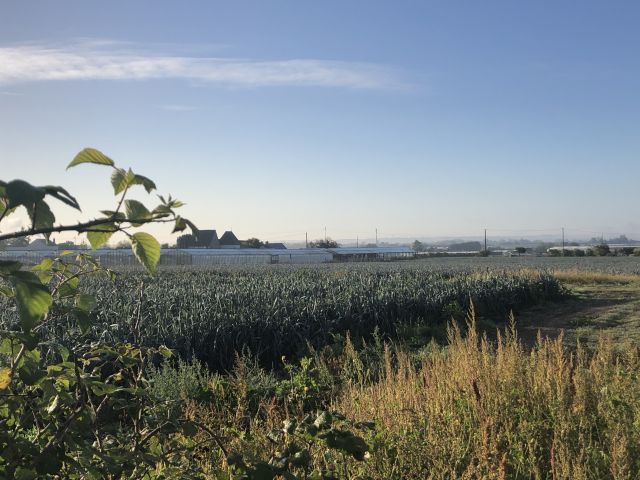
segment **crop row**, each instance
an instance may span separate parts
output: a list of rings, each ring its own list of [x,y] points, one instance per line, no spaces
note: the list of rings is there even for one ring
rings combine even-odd
[[[63,318],[52,323],[48,333],[51,338],[65,342],[101,339],[106,340],[142,341],[148,344],[164,344],[179,351],[185,357],[195,356],[215,369],[230,368],[236,351],[248,350],[266,366],[283,356],[295,356],[303,351],[307,344],[322,345],[330,341],[333,334],[349,332],[355,336],[367,336],[377,329],[380,333],[393,335],[400,325],[444,322],[452,307],[465,310],[472,300],[479,314],[504,315],[514,309],[560,294],[561,289],[554,277],[542,272],[487,271],[482,273],[436,271],[426,268],[380,268],[373,265],[323,268],[269,268],[206,270],[167,270],[152,279],[140,272],[124,272],[114,281],[91,279],[85,287],[97,297],[98,305],[90,332],[81,336],[72,320]],[[5,309],[0,315],[0,323],[16,323],[9,309]]]

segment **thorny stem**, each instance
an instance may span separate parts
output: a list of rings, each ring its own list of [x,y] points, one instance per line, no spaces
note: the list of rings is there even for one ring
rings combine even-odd
[[[111,223],[118,222],[113,217],[109,217],[76,224],[77,225],[63,225],[51,227],[46,227],[37,229],[23,230],[0,235],[0,241],[34,235],[55,233],[59,233],[67,231],[78,231],[82,232],[94,227]],[[166,223],[173,222],[173,219],[164,219],[152,218],[150,219],[130,219],[122,220],[121,223],[133,223],[137,224],[158,223]],[[99,231],[110,232],[114,233],[120,231],[125,227],[118,226],[112,229],[99,230]]]

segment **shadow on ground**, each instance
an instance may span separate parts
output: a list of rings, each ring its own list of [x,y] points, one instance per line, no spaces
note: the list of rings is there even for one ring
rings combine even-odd
[[[565,341],[567,345],[575,346],[577,339],[591,347],[603,332],[611,336],[616,343],[630,341],[640,343],[640,282],[626,284],[565,285],[571,293],[566,299],[545,303],[520,312],[516,317],[516,323],[519,334],[525,344],[531,346],[535,344],[539,332],[544,337],[556,338],[563,330],[565,334]]]

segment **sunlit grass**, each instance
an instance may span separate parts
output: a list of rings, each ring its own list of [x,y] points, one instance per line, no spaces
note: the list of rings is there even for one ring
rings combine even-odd
[[[574,270],[555,271],[554,276],[560,281],[577,285],[594,284],[621,284],[640,283],[640,275],[631,274],[599,272],[593,271],[587,271],[574,269]]]

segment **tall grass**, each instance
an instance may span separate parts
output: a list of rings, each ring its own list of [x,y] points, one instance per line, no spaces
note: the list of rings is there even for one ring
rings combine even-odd
[[[230,450],[245,452],[250,457],[268,459],[278,448],[267,439],[270,431],[281,428],[283,419],[305,415],[304,402],[293,402],[288,389],[307,392],[306,385],[320,383],[321,403],[357,422],[375,421],[376,428],[364,437],[371,447],[371,456],[364,462],[342,459],[352,479],[564,479],[605,480],[638,479],[640,475],[640,350],[635,345],[618,346],[603,336],[593,350],[565,348],[562,338],[550,340],[540,338],[533,349],[524,348],[512,326],[500,332],[493,343],[477,332],[472,315],[467,329],[450,326],[447,346],[430,345],[418,352],[380,342],[357,349],[347,337],[337,354],[333,345],[315,353],[308,379],[297,366],[290,379],[275,378],[271,372],[262,371],[246,358],[239,357],[232,375],[210,377],[209,384],[213,395],[211,401],[187,403],[187,415],[221,432]],[[224,457],[208,455],[204,470],[217,473],[225,469]],[[271,384],[269,388],[256,388],[261,384]],[[313,461],[323,462],[321,454]]]
[[[478,335],[472,325],[466,337],[455,327],[450,328],[448,348],[429,350],[416,363],[407,352],[386,350],[381,378],[373,384],[349,383],[333,405],[339,411],[350,412],[357,420],[374,419],[379,425],[379,434],[373,441],[376,448],[370,463],[364,467],[366,474],[374,478],[617,479],[638,478],[640,469],[640,356],[637,348],[630,346],[619,356],[610,341],[602,337],[594,352],[588,353],[579,346],[575,352],[564,350],[561,338],[552,341],[541,339],[533,350],[527,351],[518,340],[513,327],[499,336],[495,345]]]
[[[637,274],[601,272],[587,271],[575,269],[571,269],[567,270],[554,272],[554,276],[560,281],[577,285],[594,284],[623,284],[640,283],[640,275]]]

